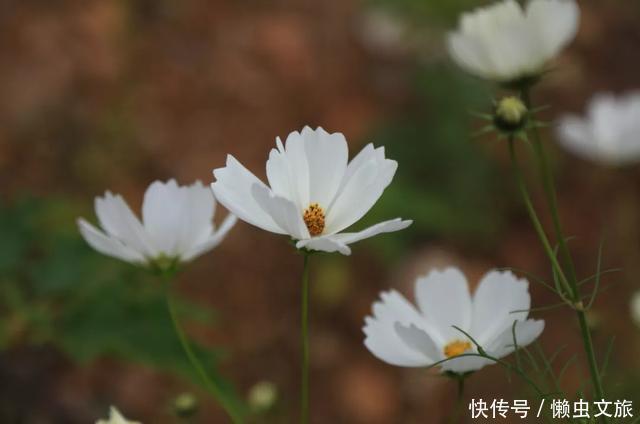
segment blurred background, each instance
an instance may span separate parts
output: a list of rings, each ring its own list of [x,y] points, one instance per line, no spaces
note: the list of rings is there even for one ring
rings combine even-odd
[[[374,358],[363,346],[362,322],[382,289],[395,288],[412,298],[414,279],[434,267],[460,265],[474,283],[490,268],[513,266],[550,279],[547,263],[512,183],[505,145],[492,136],[471,137],[481,125],[468,111],[489,111],[497,90],[460,72],[449,60],[442,42],[462,11],[487,3],[477,0],[204,1],[6,0],[0,3],[0,328],[0,423],[89,423],[107,415],[108,405],[116,404],[126,417],[148,423],[224,423],[225,415],[197,384],[171,328],[158,282],[143,271],[93,252],[78,235],[74,220],[81,215],[94,222],[93,199],[107,190],[122,194],[137,212],[146,186],[155,179],[211,182],[211,169],[222,166],[229,152],[260,177],[274,138],[309,125],[345,133],[353,156],[367,141],[386,146],[387,156],[400,162],[394,181],[360,226],[399,216],[416,220],[410,229],[359,243],[350,257],[331,255],[314,257],[312,268],[311,405],[314,423],[435,423],[445,421],[455,401],[456,385],[434,372],[393,367]],[[181,319],[218,377],[233,383],[229,390],[246,401],[257,382],[269,381],[278,398],[255,422],[296,422],[298,402],[300,258],[282,238],[239,222],[219,248],[194,262],[178,279]],[[549,130],[546,137],[558,179],[561,213],[582,278],[595,273],[598,247],[604,236],[603,268],[624,268],[603,278],[605,289],[589,315],[602,361],[611,335],[616,335],[605,379],[609,399],[640,400],[640,330],[629,317],[629,296],[640,287],[640,174],[637,167],[611,170],[570,156],[558,148]],[[579,34],[534,95],[534,103],[553,105],[544,115],[549,121],[568,111],[582,113],[593,92],[640,89],[640,6],[637,2],[584,0]],[[549,357],[560,348],[553,365],[567,394],[579,394],[588,375],[573,314],[563,308],[533,314],[548,321],[540,344]],[[527,388],[495,365],[469,378],[465,398],[534,398]],[[196,414],[186,420],[176,415],[175,398],[186,392],[198,402]],[[557,303],[555,295],[531,281],[534,307]]]

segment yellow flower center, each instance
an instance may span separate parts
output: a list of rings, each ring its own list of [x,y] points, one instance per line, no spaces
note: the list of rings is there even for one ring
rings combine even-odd
[[[455,340],[446,345],[444,348],[444,355],[449,358],[460,355],[466,352],[471,349],[472,345],[469,341]]]
[[[303,218],[305,224],[308,229],[311,236],[316,236],[321,235],[325,227],[325,215],[323,210],[318,203],[313,203],[304,211]]]

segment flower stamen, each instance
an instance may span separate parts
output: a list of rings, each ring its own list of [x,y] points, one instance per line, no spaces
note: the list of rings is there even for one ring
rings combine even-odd
[[[323,210],[318,203],[313,203],[304,211],[303,218],[305,224],[308,229],[311,236],[316,236],[320,235],[324,231],[325,225],[325,215]]]
[[[455,357],[453,356],[458,356],[470,350],[472,346],[469,341],[455,340],[446,345],[443,350],[444,350],[444,355],[448,358]]]

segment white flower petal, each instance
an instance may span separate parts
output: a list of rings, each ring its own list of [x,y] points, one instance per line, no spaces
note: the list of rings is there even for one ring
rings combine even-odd
[[[448,268],[442,271],[432,270],[427,276],[416,279],[416,301],[425,319],[437,329],[439,337],[438,343],[443,345],[461,337],[460,332],[452,326],[456,326],[467,332],[471,325],[472,304],[466,277],[458,268]]]
[[[169,256],[175,256],[182,236],[187,230],[188,221],[185,208],[187,193],[179,188],[175,180],[171,180],[166,183],[159,181],[153,182],[145,192],[142,208],[143,224],[146,231],[159,251]]]
[[[455,357],[445,362],[441,365],[443,371],[449,371],[457,373],[464,373],[481,369],[485,366],[493,364],[495,362],[489,359],[478,356],[464,356],[460,357]],[[475,349],[474,351],[468,353],[475,353]]]
[[[400,338],[394,327],[396,323],[410,324],[421,319],[414,307],[396,291],[382,293],[382,302],[374,302],[373,309],[374,316],[366,318],[363,330],[366,336],[364,344],[375,356],[384,361],[393,365],[404,366],[425,366],[434,362],[406,344]]]
[[[427,332],[413,324],[407,325],[396,322],[394,328],[397,333],[399,338],[410,348],[422,354],[430,364],[434,363],[444,358],[443,352],[441,349]]]
[[[527,346],[537,338],[538,338],[544,329],[545,321],[529,319],[524,321],[518,320],[514,330],[513,326],[513,320],[502,333],[497,335],[483,347],[489,354],[497,358],[501,358],[513,352],[515,347],[513,335],[515,329],[515,342],[519,348]]]
[[[353,175],[360,167],[371,160],[384,160],[384,147],[375,148],[372,143],[368,143],[348,164],[340,185],[341,189],[345,184]]]
[[[486,62],[487,58],[482,55],[485,49],[476,39],[468,37],[458,33],[449,33],[447,40],[449,53],[456,62],[464,69],[474,74],[490,79],[495,74],[492,72],[487,72],[488,66]]]
[[[303,210],[310,204],[309,191],[310,183],[309,166],[305,149],[305,141],[303,136],[298,131],[293,131],[287,137],[282,153],[286,159],[288,164],[289,177],[291,184],[292,192],[287,196],[282,196],[292,201],[297,205],[299,210]],[[282,145],[278,138],[277,142],[281,150]]]
[[[190,186],[179,186],[174,179],[165,183],[158,181],[151,184],[145,193],[142,209],[145,230],[159,252],[169,257],[177,257],[205,242],[211,235],[213,228],[212,220],[215,210],[215,200],[212,192],[198,181]]]
[[[258,204],[253,195],[252,188],[255,184],[265,188],[267,187],[254,175],[250,172],[232,156],[228,155],[225,167],[216,169],[213,172],[216,182],[212,183],[211,186],[217,200],[241,220],[268,231],[280,234],[287,234],[287,232],[276,224],[271,216]]]
[[[270,187],[274,194],[287,199],[295,203],[300,210],[304,209],[309,203],[308,193],[309,181],[308,165],[306,161],[306,156],[304,152],[304,142],[298,132],[292,132],[288,137],[286,141],[288,147],[285,147],[278,136],[276,139],[277,148],[271,150],[269,157],[266,164],[266,171],[267,177]]]
[[[310,236],[303,219],[302,214],[295,203],[285,198],[275,195],[270,189],[263,185],[258,184],[254,184],[251,191],[256,202],[264,211],[270,215],[274,222],[288,234],[295,239],[308,239]]]
[[[209,187],[205,187],[200,181],[196,181],[193,185],[180,188],[186,192],[186,202],[183,208],[187,223],[184,233],[180,240],[178,250],[180,252],[185,252],[192,248],[205,242],[211,235],[214,230],[213,219],[216,207],[216,202],[213,193]]]
[[[403,324],[420,323],[421,329],[424,323],[424,319],[412,304],[401,294],[395,290],[389,290],[380,294],[382,305],[375,304],[373,309],[376,317],[381,318],[387,317],[387,313],[390,320],[402,322]],[[384,308],[378,307],[384,305]]]
[[[329,134],[319,126],[315,131],[306,126],[301,132],[305,143],[305,151],[307,158],[310,185],[309,190],[309,203],[317,203],[326,208],[330,205],[337,193],[347,168],[348,156],[348,147],[346,139],[342,133]]]
[[[341,233],[324,236],[314,237],[309,239],[297,241],[296,248],[306,248],[310,250],[315,250],[329,252],[339,252],[346,255],[350,255],[351,251],[347,245],[380,234],[402,230],[412,224],[413,220],[404,220],[398,218],[391,220],[382,222],[374,225],[366,229],[356,233]]]
[[[391,181],[397,168],[397,162],[384,158],[384,150],[380,159],[379,151],[372,153],[370,158],[360,165],[356,164],[348,169],[343,180],[341,188],[333,203],[326,212],[326,223],[325,234],[334,234],[348,227],[360,219],[375,204]]]
[[[209,251],[218,246],[226,236],[227,234],[233,227],[237,221],[237,217],[229,213],[219,228],[214,231],[208,238],[201,243],[194,246],[192,248],[181,255],[182,261],[189,261],[200,255]]]
[[[305,248],[309,250],[321,251],[329,253],[338,252],[344,255],[351,255],[351,249],[345,244],[339,241],[333,236],[327,236],[325,237],[315,237],[297,241],[296,248],[300,249]]]
[[[578,6],[574,1],[540,0],[533,0],[528,3],[526,10],[527,20],[531,32],[537,34],[538,39],[545,56],[549,58],[554,56],[574,38],[577,32],[580,12]]]
[[[87,222],[87,221],[81,218],[76,221],[81,234],[87,243],[95,250],[106,255],[122,260],[133,263],[142,263],[146,262],[145,257],[141,254],[123,244],[120,240],[106,235]]]
[[[293,174],[292,166],[286,154],[284,147],[279,138],[276,138],[278,148],[271,149],[266,165],[266,174],[269,185],[274,194],[292,200],[301,208],[303,207],[299,203],[299,198],[296,178]]]
[[[302,212],[312,203],[318,203],[324,210],[330,205],[338,190],[347,166],[348,156],[348,149],[346,140],[341,133],[329,134],[319,126],[315,131],[307,126],[300,132],[294,131],[288,135],[285,145],[277,138],[277,148],[271,151],[267,165],[267,175],[272,191],[277,195],[293,201]]]
[[[106,192],[104,197],[97,197],[95,201],[95,211],[102,227],[108,235],[115,237],[134,250],[147,257],[154,257],[158,254],[158,250],[152,243],[140,222],[120,195],[114,195],[110,192]]]
[[[483,345],[488,341],[494,338],[502,332],[516,320],[523,320],[527,318],[531,303],[527,280],[517,278],[511,271],[499,271],[493,270],[486,274],[480,282],[473,296],[473,312],[471,333],[479,344]],[[527,312],[513,313],[522,310]]]
[[[384,233],[395,232],[406,228],[412,224],[413,220],[403,220],[400,218],[390,220],[381,222],[356,233],[341,233],[330,236],[328,236],[339,242],[346,244],[349,244]]]
[[[127,420],[113,405],[110,409],[110,412],[108,420],[100,420],[96,421],[96,424],[140,424],[140,422]]]

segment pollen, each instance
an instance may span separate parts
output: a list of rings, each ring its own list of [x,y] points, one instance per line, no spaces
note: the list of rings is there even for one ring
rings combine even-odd
[[[446,345],[444,348],[444,355],[448,358],[454,357],[462,354],[466,352],[471,349],[471,344],[469,341],[455,340]]]
[[[316,236],[320,235],[324,231],[325,225],[325,217],[324,210],[320,207],[318,203],[313,203],[304,211],[303,218],[305,224],[308,229],[311,236]]]

